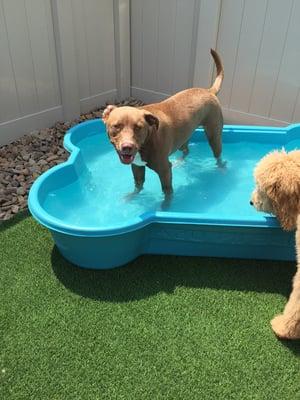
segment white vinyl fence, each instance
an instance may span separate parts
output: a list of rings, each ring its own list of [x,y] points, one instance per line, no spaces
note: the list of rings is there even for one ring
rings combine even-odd
[[[179,90],[193,86],[209,87],[213,79],[214,69],[209,49],[216,48],[223,59],[225,70],[225,77],[219,97],[222,103],[226,123],[242,123],[280,125],[300,121],[300,43],[300,25],[298,19],[300,15],[300,1],[296,0],[84,0],[0,0],[0,145],[7,143],[32,130],[48,126],[59,120],[69,120],[105,102],[132,96],[148,102],[160,100]]]
[[[69,120],[105,102],[130,95],[129,80],[130,73],[129,60],[130,49],[129,36],[129,0],[0,0],[0,145],[7,143],[32,130],[48,126],[59,120]]]

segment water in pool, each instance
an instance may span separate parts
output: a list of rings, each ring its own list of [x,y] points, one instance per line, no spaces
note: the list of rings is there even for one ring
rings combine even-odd
[[[106,228],[125,225],[132,219],[150,211],[161,211],[161,205],[163,198],[159,179],[157,174],[146,167],[146,179],[143,191],[132,198],[127,195],[133,191],[133,179],[130,166],[122,165],[113,147],[101,135],[94,135],[81,140],[78,145],[81,149],[87,167],[85,172],[81,174],[79,179],[68,185],[50,192],[44,202],[44,208],[51,214],[71,225],[75,226],[96,228],[97,227]],[[171,156],[171,161],[176,164],[173,169],[173,177],[174,197],[168,212],[198,213],[200,217],[222,219],[257,219],[257,213],[249,204],[250,195],[254,185],[253,174],[253,169],[258,160],[277,146],[270,143],[241,142],[223,143],[223,158],[227,163],[225,168],[218,168],[212,155],[211,149],[205,140],[190,142],[190,153],[183,163],[175,162],[181,156],[180,151]]]

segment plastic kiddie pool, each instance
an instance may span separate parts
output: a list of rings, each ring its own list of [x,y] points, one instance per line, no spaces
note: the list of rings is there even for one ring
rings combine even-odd
[[[183,163],[177,163],[178,154],[172,155],[171,159],[174,163],[173,176],[174,196],[170,209],[161,211],[162,194],[158,176],[147,168],[144,190],[132,198],[128,195],[133,189],[133,179],[130,167],[122,164],[107,137],[104,124],[98,119],[82,123],[71,128],[65,136],[64,146],[71,153],[67,161],[48,170],[34,182],[29,194],[29,209],[36,219],[50,230],[56,245],[64,257],[76,265],[87,268],[104,269],[120,266],[143,254],[162,254],[288,260],[295,260],[294,238],[292,233],[283,232],[274,217],[256,211],[248,202],[254,186],[253,169],[260,158],[273,149],[284,148],[288,151],[300,146],[300,124],[283,128],[244,126],[225,126],[223,132],[223,158],[228,162],[225,169],[217,167],[202,129],[195,130],[190,142],[190,154]]]

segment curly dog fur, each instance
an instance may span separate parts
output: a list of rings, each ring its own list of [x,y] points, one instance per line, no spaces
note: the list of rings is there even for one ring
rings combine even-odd
[[[262,211],[274,214],[277,218],[284,230],[296,230],[297,271],[293,279],[293,285],[291,294],[282,314],[276,316],[271,322],[272,329],[279,338],[290,339],[300,339],[300,214],[300,151],[296,150],[289,152],[283,150],[270,153],[260,160],[254,171],[254,175],[256,183],[256,187],[252,194],[251,203],[258,211]]]

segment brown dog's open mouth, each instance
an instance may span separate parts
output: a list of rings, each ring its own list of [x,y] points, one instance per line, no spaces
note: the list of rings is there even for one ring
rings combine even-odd
[[[130,154],[118,152],[120,159],[123,164],[131,164],[133,161],[135,157],[135,155],[134,154]]]

